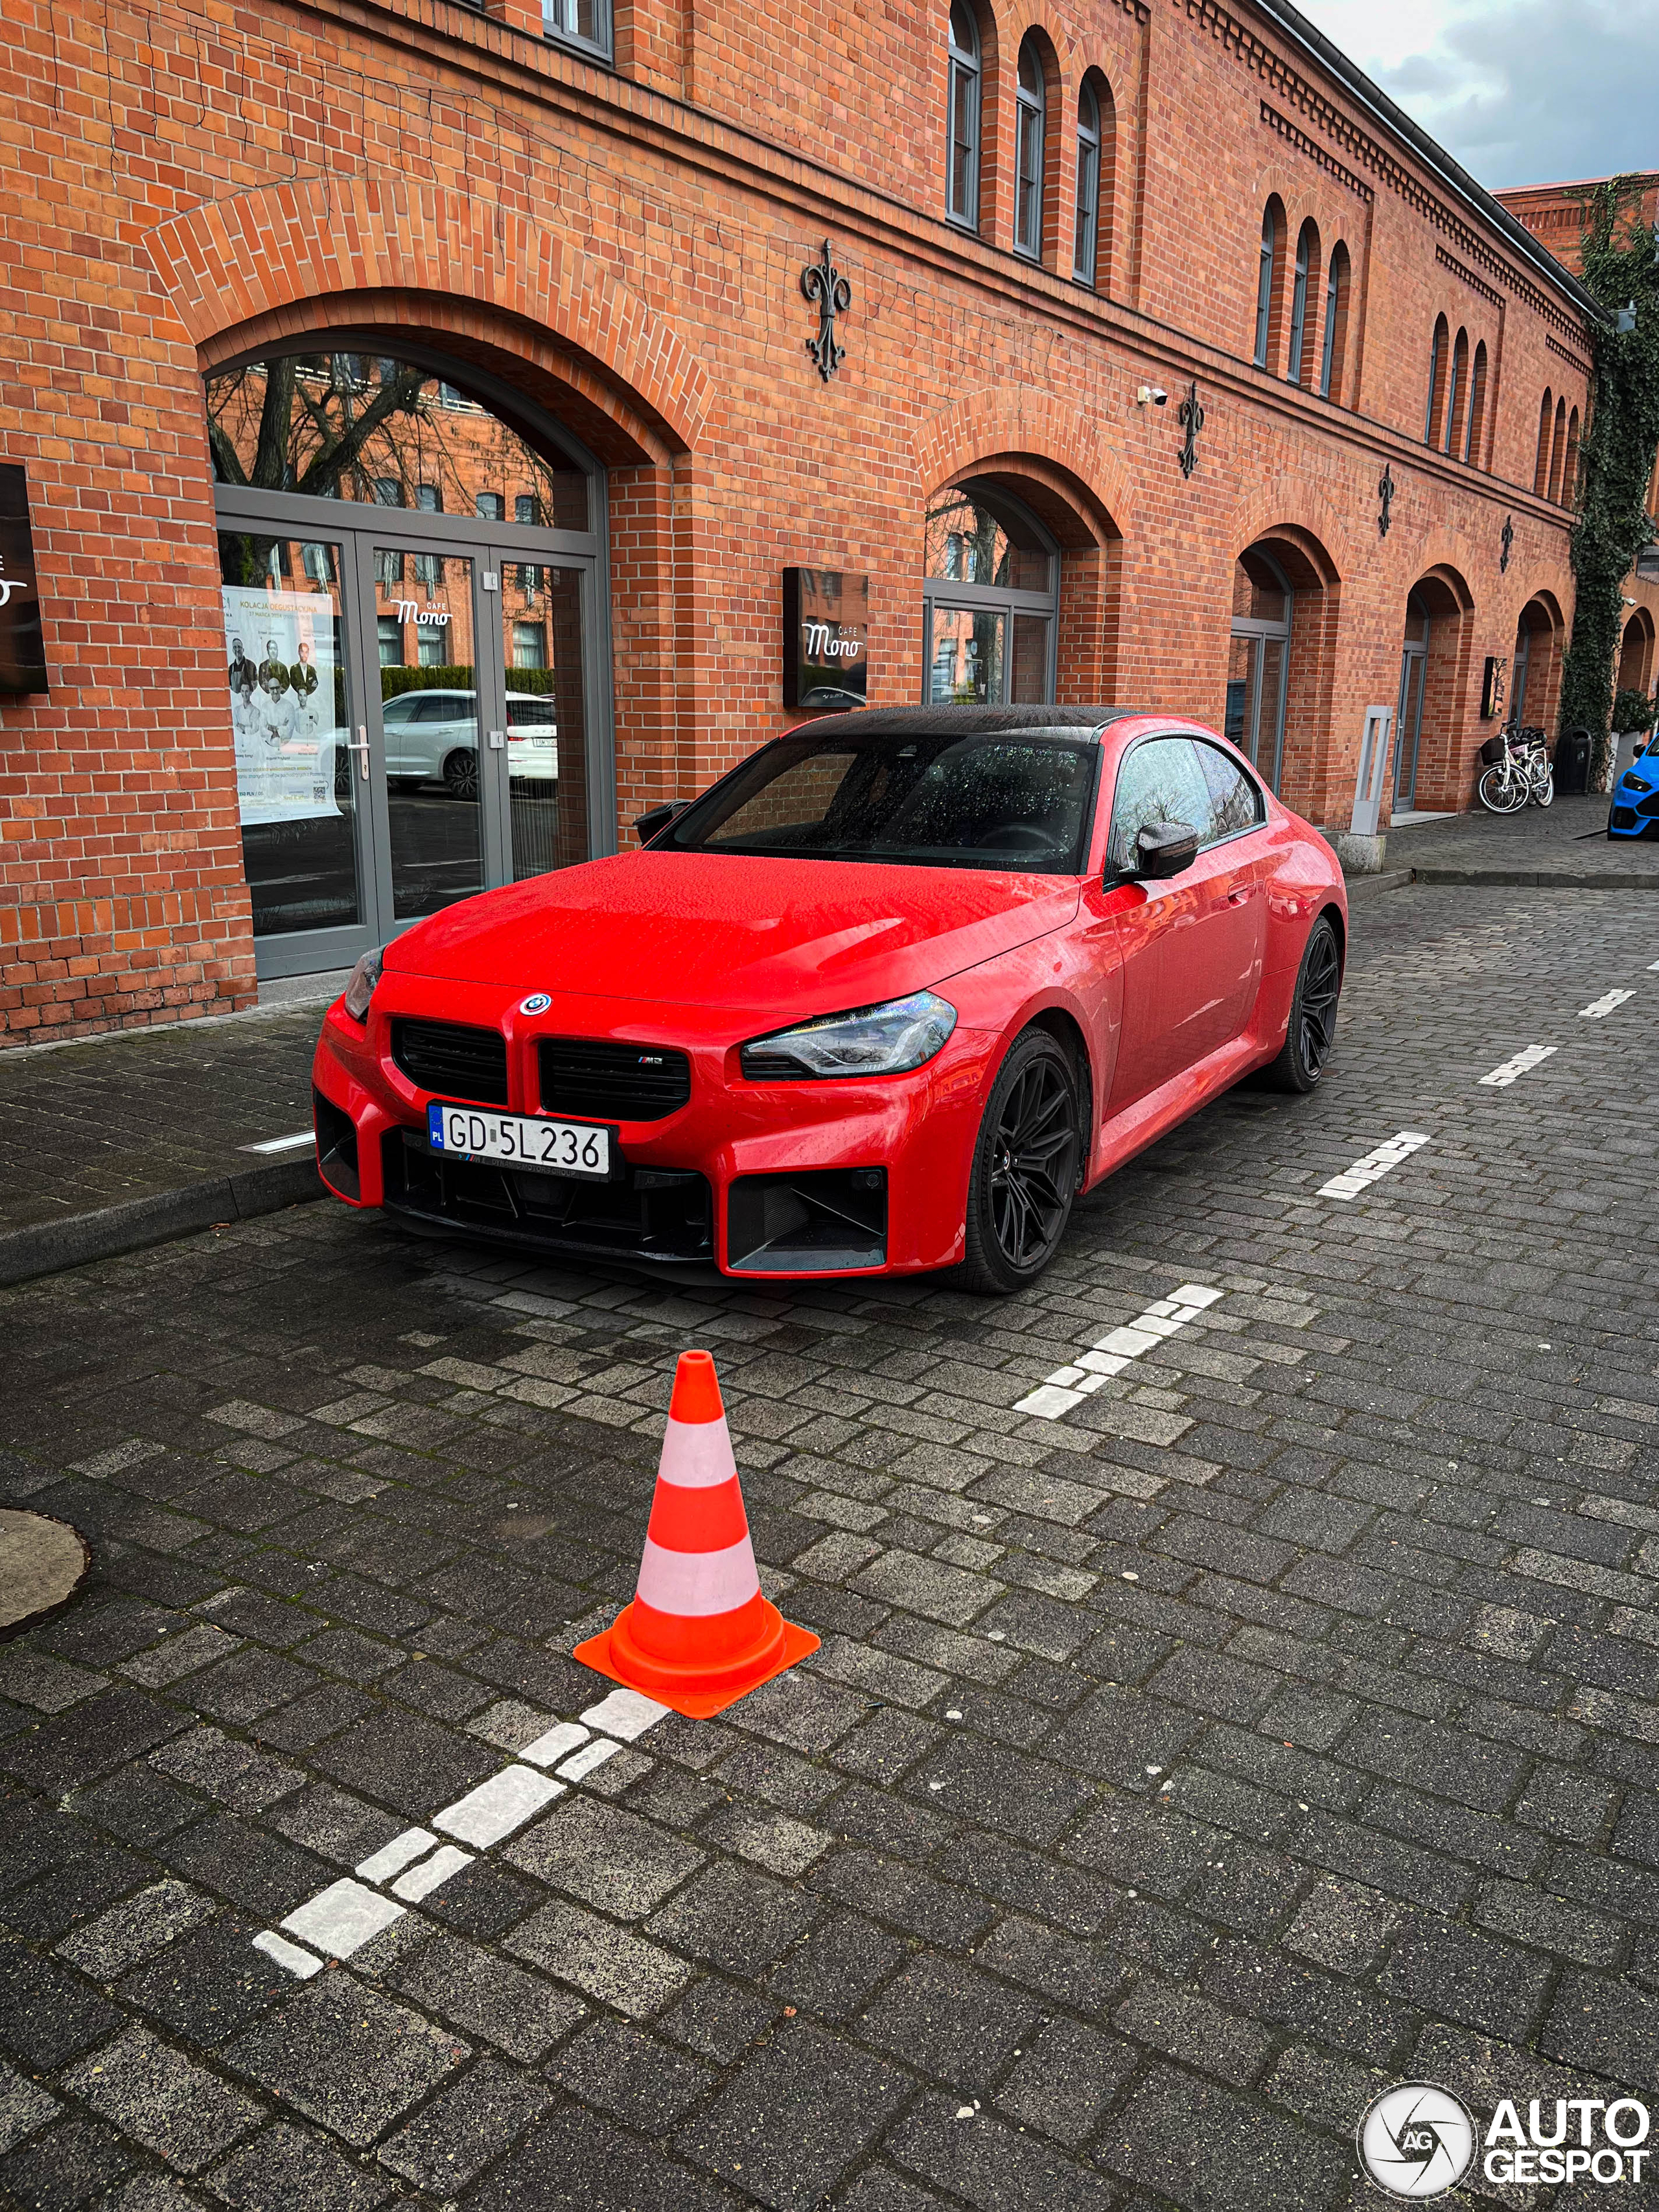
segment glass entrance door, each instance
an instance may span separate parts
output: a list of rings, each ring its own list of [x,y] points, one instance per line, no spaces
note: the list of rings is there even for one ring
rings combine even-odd
[[[590,853],[586,677],[583,644],[583,574],[579,568],[502,559],[500,567],[500,617],[505,678],[505,769],[507,797],[508,867],[514,881],[586,859]]]
[[[342,945],[354,940],[368,920],[373,866],[368,848],[370,817],[367,743],[353,735],[350,708],[356,687],[343,611],[341,541],[307,541],[243,529],[219,532],[229,696],[244,856],[256,936],[284,940],[322,932],[340,932]]]
[[[372,550],[375,637],[379,662],[378,730],[372,734],[371,757],[380,769],[386,793],[386,878],[392,927],[434,913],[485,888],[487,878],[479,741],[479,669],[475,647],[474,559],[444,550],[376,544]]]
[[[1393,807],[1395,813],[1412,811],[1414,802],[1431,620],[1413,595],[1408,595],[1407,623],[1397,711]]]

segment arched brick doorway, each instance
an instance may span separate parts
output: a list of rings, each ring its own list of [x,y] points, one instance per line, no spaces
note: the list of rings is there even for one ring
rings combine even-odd
[[[1655,653],[1655,625],[1651,616],[1646,608],[1638,608],[1630,617],[1624,629],[1615,688],[1617,691],[1634,690],[1647,693],[1652,690]]]
[[[355,347],[331,331],[324,351],[281,341],[210,370],[204,388],[213,465],[240,820],[260,973],[275,975],[337,967],[414,921],[480,890],[564,866],[608,848],[615,801],[610,734],[605,472],[578,440],[479,363],[370,329]]]
[[[1472,600],[1467,584],[1457,571],[1444,566],[1430,570],[1409,589],[1404,611],[1401,666],[1389,787],[1392,820],[1414,812],[1454,811],[1462,805],[1469,769],[1466,761],[1467,668]]]
[[[1537,726],[1552,734],[1558,706],[1565,626],[1563,613],[1553,593],[1540,592],[1528,601],[1519,614],[1511,659],[1506,715],[1518,725]]]
[[[1234,565],[1230,648],[1223,724],[1224,733],[1249,756],[1272,787],[1292,806],[1305,811],[1312,806],[1320,772],[1320,755],[1328,726],[1332,625],[1334,620],[1337,580],[1329,555],[1310,532],[1286,528],[1259,538],[1238,556]]]

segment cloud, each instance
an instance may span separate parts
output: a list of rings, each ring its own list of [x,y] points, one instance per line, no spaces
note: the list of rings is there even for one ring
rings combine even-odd
[[[1477,179],[1490,188],[1602,176],[1624,170],[1659,168],[1659,9],[1644,1],[1614,6],[1609,0],[1446,0],[1413,8],[1405,21],[1353,0],[1301,0],[1306,13]]]

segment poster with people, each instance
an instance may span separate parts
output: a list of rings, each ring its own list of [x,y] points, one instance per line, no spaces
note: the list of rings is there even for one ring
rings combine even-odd
[[[336,726],[337,614],[331,596],[227,585],[222,592],[238,778],[240,818],[243,826],[337,815],[336,764],[348,732]]]

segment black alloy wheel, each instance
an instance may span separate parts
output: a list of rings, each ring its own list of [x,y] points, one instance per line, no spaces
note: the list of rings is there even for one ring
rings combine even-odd
[[[1052,1257],[1066,1229],[1079,1183],[1083,1152],[1077,1071],[1071,1058],[1048,1033],[1035,1027],[1024,1032],[1011,1048],[992,1088],[975,1147],[968,1201],[965,1257],[960,1274],[965,1287],[988,1294],[1006,1294],[1036,1280]]]
[[[478,763],[476,751],[459,749],[445,759],[442,770],[444,781],[450,796],[459,800],[476,801],[478,795]]]
[[[1334,1047],[1341,981],[1341,959],[1334,927],[1328,915],[1321,915],[1310,933],[1295,988],[1285,1046],[1276,1060],[1264,1071],[1264,1079],[1271,1087],[1305,1095],[1319,1085]]]

